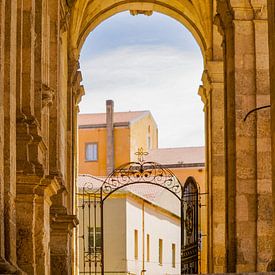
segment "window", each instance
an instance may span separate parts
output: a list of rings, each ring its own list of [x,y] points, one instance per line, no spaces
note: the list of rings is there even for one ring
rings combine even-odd
[[[163,240],[161,239],[159,239],[159,265],[162,265],[163,263]]]
[[[87,143],[85,149],[85,157],[86,161],[97,161],[98,159],[98,144],[96,143]]]
[[[172,247],[172,267],[175,268],[176,266],[176,254],[175,256],[176,250],[176,246],[173,242]]]
[[[94,231],[94,227],[89,227],[88,230],[88,244],[89,252],[95,253],[93,252],[101,250],[101,229],[100,227],[96,227]]]
[[[149,135],[147,138],[147,144],[148,150],[151,149],[152,145],[151,147],[151,138]]]
[[[146,237],[146,241],[147,247],[146,245],[147,249],[147,262],[151,261],[150,260],[150,236],[148,233]]]
[[[134,230],[134,258],[137,259],[138,259],[138,230]]]
[[[149,124],[147,134],[147,147],[149,151],[152,147],[151,144],[151,142],[150,129],[151,131],[150,126]]]

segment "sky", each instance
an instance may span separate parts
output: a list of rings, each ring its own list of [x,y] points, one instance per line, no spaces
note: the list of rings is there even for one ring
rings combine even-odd
[[[80,64],[86,94],[82,99],[80,106],[80,113],[95,113],[106,112],[105,101],[109,99],[114,100],[114,107],[116,112],[150,110],[158,126],[159,138],[159,147],[164,148],[194,146],[204,146],[204,119],[203,106],[198,91],[203,70],[203,60],[201,52],[197,43],[190,32],[181,24],[173,19],[162,14],[156,13],[149,17],[144,15],[132,16],[127,11],[116,15],[106,20],[90,33],[81,51]]]

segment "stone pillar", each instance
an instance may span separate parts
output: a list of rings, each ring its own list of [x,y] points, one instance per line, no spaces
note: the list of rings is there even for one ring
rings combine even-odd
[[[270,168],[270,145],[269,110],[263,110],[256,112],[255,108],[269,104],[268,64],[266,60],[268,56],[266,31],[267,33],[265,1],[258,3],[254,1],[232,1],[231,5],[224,1],[218,1],[218,10],[221,21],[221,27],[224,37],[225,67],[226,132],[227,180],[227,200],[228,204],[227,225],[227,272],[247,272],[264,271],[270,256],[270,249],[267,241],[270,237],[270,213],[271,198],[269,194],[271,185]],[[246,115],[251,111],[250,115],[246,119]]]
[[[17,225],[17,245],[18,265],[28,274],[50,274],[50,210],[51,202],[50,198],[55,194],[60,187],[57,180],[48,178],[44,179],[37,176],[26,176],[22,175],[17,177],[17,196],[16,203]]]
[[[243,20],[234,20],[235,64],[235,110],[236,156],[236,229],[237,251],[237,272],[249,272],[256,271],[257,231],[257,179],[256,136],[257,132],[256,123],[256,114],[251,114],[249,118],[244,123],[244,119],[247,113],[256,107],[255,67],[255,53],[254,28],[252,19],[253,11],[250,11],[251,15],[247,15],[244,10],[245,14],[239,14]]]
[[[11,272],[18,270],[16,263],[16,222],[15,207],[16,185],[16,103],[16,64],[17,20],[17,0],[12,0],[10,1],[4,1],[6,4],[1,4],[3,13],[5,32],[4,54],[4,58],[2,61],[4,65],[3,69],[4,77],[4,92],[3,96],[4,112],[4,123],[2,124],[4,132],[4,170],[1,187],[2,185],[4,188],[4,206],[1,200],[1,204],[4,210],[4,221],[0,221],[4,226],[4,237],[2,240],[5,247],[5,260],[3,259],[0,268],[1,273],[6,271]]]
[[[203,94],[205,105],[206,127],[206,161],[207,165],[206,169],[207,173],[208,199],[208,251],[208,271],[211,272],[220,273],[225,271],[226,258],[225,243],[226,204],[225,199],[225,175],[224,130],[224,94],[223,71],[223,62],[219,61],[208,61],[202,78],[203,84],[200,90],[200,94]]]
[[[73,274],[73,268],[71,256],[72,249],[73,249],[71,240],[72,234],[72,230],[78,223],[77,217],[74,215],[68,215],[65,208],[59,207],[51,207],[51,237],[50,241],[51,253],[51,274],[63,274],[69,275]]]
[[[272,259],[269,263],[267,270],[275,272],[275,92],[274,94],[275,86],[275,30],[275,0],[270,0],[267,2],[268,8],[268,17],[269,51],[270,75],[270,88],[271,94],[270,92],[271,108],[271,127],[272,149],[272,192],[273,216],[272,237],[273,235],[272,242]]]
[[[42,180],[41,184],[34,190],[37,195],[35,201],[35,226],[34,230],[35,234],[35,247],[36,255],[35,253],[36,261],[36,268],[37,274],[51,274],[50,271],[50,207],[52,203],[51,199],[52,195],[56,194],[60,187],[59,182],[55,179],[45,178],[47,179]]]
[[[267,271],[266,270],[268,263],[272,257],[272,247],[270,244],[270,239],[272,239],[272,185],[271,150],[270,107],[256,111],[257,139],[257,205],[257,267],[256,271],[261,272]],[[256,86],[256,107],[258,108],[270,105],[270,93],[269,70],[269,64],[268,59],[269,55],[268,48],[268,32],[267,11],[266,6],[253,6],[254,10],[254,14],[255,46]]]
[[[114,110],[114,102],[111,100],[107,100],[106,103],[106,121],[107,141],[107,154],[106,158],[107,174],[108,175],[113,172],[114,168],[114,130],[113,126],[114,120],[113,122]]]
[[[3,127],[0,131],[0,263],[5,262],[5,252],[4,231],[4,132]],[[4,65],[4,53],[5,55],[4,48],[5,26],[5,1],[1,0],[0,3],[0,125],[4,125],[4,72],[5,68]]]
[[[17,226],[17,248],[18,264],[22,270],[23,270],[28,274],[36,274],[35,254],[34,247],[34,241],[33,237],[34,233],[34,204],[35,196],[29,194],[27,199],[26,196],[22,196],[18,195],[17,198],[17,221],[21,224]],[[28,213],[28,215],[25,214]]]

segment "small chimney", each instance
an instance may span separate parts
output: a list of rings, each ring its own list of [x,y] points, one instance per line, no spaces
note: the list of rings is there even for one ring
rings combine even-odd
[[[109,175],[114,169],[114,133],[113,124],[114,108],[114,104],[113,100],[106,100],[106,120],[107,140],[107,175]]]

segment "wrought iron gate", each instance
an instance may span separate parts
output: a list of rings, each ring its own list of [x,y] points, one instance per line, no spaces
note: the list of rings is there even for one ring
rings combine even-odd
[[[79,202],[79,218],[82,225],[79,228],[79,245],[83,255],[80,255],[80,260],[84,270],[80,270],[80,274],[104,274],[104,203],[109,196],[118,190],[136,184],[151,184],[165,189],[177,197],[180,203],[181,209],[181,274],[193,274],[198,273],[198,215],[199,205],[198,200],[199,193],[197,185],[195,181],[192,177],[188,178],[183,186],[174,174],[170,170],[155,162],[145,162],[142,160],[139,162],[131,162],[123,165],[112,172],[104,181],[100,182],[98,178],[87,175],[87,182],[81,185],[82,192],[78,192]],[[126,273],[120,273],[116,272],[116,274],[128,274]]]
[[[181,244],[182,248],[181,263],[181,274],[197,274],[199,270],[198,269],[198,253],[199,247],[198,243],[199,239],[198,233],[198,225],[199,209],[198,196],[199,194],[196,182],[192,177],[189,177],[186,182],[183,188],[183,193],[181,211],[181,222],[183,223],[181,227],[182,229],[181,233],[182,239]]]

